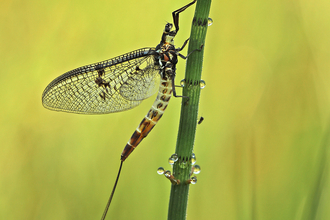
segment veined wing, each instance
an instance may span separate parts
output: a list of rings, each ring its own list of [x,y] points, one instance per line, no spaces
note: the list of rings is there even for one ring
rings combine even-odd
[[[156,48],[142,48],[111,59],[96,63],[77,68],[62,75],[57,78],[50,83],[43,92],[42,98],[43,106],[51,110],[87,114],[101,114],[122,111],[135,107],[141,103],[141,101],[151,96],[156,91],[159,72],[159,66],[155,64],[153,52]]]

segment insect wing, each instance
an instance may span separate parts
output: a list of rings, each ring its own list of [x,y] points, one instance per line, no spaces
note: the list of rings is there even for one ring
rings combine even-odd
[[[101,114],[122,111],[130,109],[140,104],[142,100],[149,97],[154,94],[159,73],[158,65],[155,64],[153,52],[155,48],[143,48],[111,59],[77,68],[58,77],[49,84],[44,91],[42,97],[43,106],[51,110],[87,114]]]
[[[155,93],[159,87],[159,65],[154,65],[154,60],[149,58],[132,72],[129,77],[125,82],[120,88],[119,92],[125,99],[133,101],[141,101],[149,97]]]

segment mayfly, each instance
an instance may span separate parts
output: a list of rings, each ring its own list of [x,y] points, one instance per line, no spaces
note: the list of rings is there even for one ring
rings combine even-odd
[[[160,79],[159,89],[157,97],[153,105],[134,132],[125,147],[121,155],[121,163],[113,189],[101,219],[105,219],[110,204],[117,184],[123,163],[137,146],[148,134],[162,116],[167,106],[173,91],[173,96],[188,98],[176,94],[174,81],[176,73],[176,65],[178,61],[178,56],[184,59],[188,58],[179,53],[186,45],[189,39],[185,41],[181,48],[175,48],[174,43],[174,39],[179,29],[179,14],[197,1],[195,0],[190,3],[177,10],[172,12],[173,24],[167,23],[163,32],[160,43],[155,47],[142,48],[111,59],[77,68],[66,73],[56,78],[47,86],[42,95],[42,102],[45,108],[52,110],[84,114],[100,114],[123,111],[137,106],[145,99],[155,93],[156,85],[159,77]],[[174,23],[174,31],[172,29]]]

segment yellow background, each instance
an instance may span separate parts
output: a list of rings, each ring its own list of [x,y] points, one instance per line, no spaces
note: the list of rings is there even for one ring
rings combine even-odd
[[[196,185],[191,186],[188,207],[187,219],[258,219],[263,220],[282,219],[330,219],[329,165],[330,61],[330,0],[305,0],[251,1],[236,0],[232,1],[213,1],[210,16],[214,21],[207,34],[202,78],[206,81],[206,87],[202,90],[199,115],[206,119],[197,127],[195,147],[197,163],[203,168]],[[50,111],[43,108],[41,102],[41,94],[49,82],[58,76],[77,67],[111,58],[133,50],[158,44],[166,21],[172,22],[171,12],[189,1],[154,1],[150,0],[92,1],[8,1],[1,1],[0,12],[0,146],[0,219],[99,219],[111,191],[119,164],[122,150],[132,133],[149,109],[155,97],[146,100],[138,107],[129,111],[97,116],[88,116]],[[162,119],[124,164],[122,175],[107,219],[166,219],[170,187],[170,182],[155,172],[160,165],[170,170],[167,160],[175,150],[181,100],[173,98]],[[175,40],[178,47],[189,37],[194,6],[180,15],[180,30]],[[184,76],[185,61],[181,60],[177,71],[177,85]]]

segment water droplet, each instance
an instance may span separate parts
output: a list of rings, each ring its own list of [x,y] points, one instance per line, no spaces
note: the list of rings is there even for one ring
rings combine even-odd
[[[200,80],[200,87],[201,89],[205,88],[206,84],[204,80]]]
[[[191,184],[196,184],[197,182],[197,178],[195,176],[191,178]]]
[[[160,175],[164,174],[164,168],[163,167],[159,167],[157,170],[157,173]]]
[[[170,165],[173,165],[178,159],[178,155],[176,154],[172,154],[168,161]]]
[[[201,171],[201,167],[198,165],[194,165],[193,173],[195,174],[199,174]]]
[[[171,171],[167,170],[164,172],[165,177],[169,178],[171,175]]]
[[[196,162],[196,157],[194,153],[193,152],[190,160],[190,161],[193,166]]]
[[[176,154],[172,154],[171,157],[174,161],[175,163],[178,159],[178,155]]]
[[[208,26],[211,26],[213,24],[213,20],[210,18],[208,18]]]
[[[186,83],[186,80],[184,79],[183,78],[180,82],[181,87],[184,87]]]

